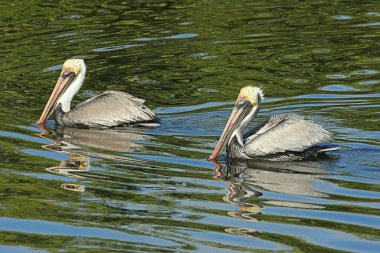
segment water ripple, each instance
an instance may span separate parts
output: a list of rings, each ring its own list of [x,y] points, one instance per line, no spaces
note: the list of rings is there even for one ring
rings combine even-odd
[[[3,62],[0,66],[0,117],[0,166],[0,252],[110,252],[256,252],[260,251],[313,252],[379,252],[380,190],[379,185],[380,121],[379,62],[378,52],[379,2],[371,1],[361,4],[350,1],[318,4],[307,1],[242,1],[238,2],[224,1],[112,1],[67,3],[36,0],[31,4],[15,4],[11,1],[5,2],[0,10],[0,51]],[[244,164],[227,161],[224,154],[217,165],[207,159],[224,127],[241,88],[246,85],[255,85],[264,88],[266,96],[253,125],[276,113],[296,113],[311,118],[332,132],[339,149],[318,160],[292,163],[260,163]],[[162,124],[156,128],[74,129],[56,127],[52,117],[44,130],[34,124],[49,97],[65,58],[80,57],[85,59],[88,69],[86,81],[73,102],[77,103],[106,90],[124,91],[146,100],[147,105],[155,110]]]

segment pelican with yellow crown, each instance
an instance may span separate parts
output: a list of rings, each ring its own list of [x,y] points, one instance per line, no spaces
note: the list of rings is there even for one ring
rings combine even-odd
[[[240,93],[230,116],[210,159],[215,160],[225,148],[227,149],[228,157],[234,159],[257,160],[282,161],[300,160],[316,156],[324,152],[337,149],[336,147],[320,146],[323,142],[326,142],[332,139],[332,135],[320,125],[315,123],[311,119],[293,114],[277,114],[273,115],[265,121],[246,133],[243,132],[247,126],[257,115],[264,97],[263,91],[260,88],[252,86],[248,86],[241,89]]]
[[[127,125],[140,125],[156,122],[157,119],[153,111],[144,105],[144,100],[133,96],[125,92],[111,91],[107,91],[97,96],[91,98],[79,104],[75,108],[71,108],[71,101],[82,85],[84,81],[86,72],[86,65],[82,59],[67,59],[63,65],[59,78],[53,91],[37,123],[43,125],[51,115],[55,109],[55,118],[58,125],[81,128],[87,128],[91,127],[104,128]]]

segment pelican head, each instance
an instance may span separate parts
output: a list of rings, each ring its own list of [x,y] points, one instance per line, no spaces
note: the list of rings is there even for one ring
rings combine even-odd
[[[44,124],[49,117],[52,113],[54,108],[60,103],[62,107],[62,110],[66,112],[70,110],[70,106],[72,98],[77,92],[81,86],[84,80],[86,69],[86,65],[82,59],[67,59],[63,65],[60,75],[53,91],[42,113],[40,118],[37,122],[37,124]]]
[[[243,131],[250,121],[254,119],[258,112],[260,108],[261,102],[264,98],[263,92],[260,88],[253,86],[247,86],[242,88],[236,102],[228,121],[218,142],[210,158],[211,159],[216,159],[219,155],[235,136],[238,142],[241,146],[244,146],[243,139]]]

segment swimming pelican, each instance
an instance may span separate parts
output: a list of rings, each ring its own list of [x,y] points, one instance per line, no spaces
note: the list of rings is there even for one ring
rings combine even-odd
[[[73,97],[78,91],[82,85],[85,78],[86,66],[82,59],[67,59],[63,65],[59,78],[40,118],[37,123],[42,125],[50,116],[55,108],[55,116],[56,122],[60,125],[81,128],[95,127],[102,128],[113,127],[123,125],[132,125],[153,122],[156,120],[155,114],[148,108],[144,104],[144,100],[135,97],[127,93],[115,91],[107,91],[97,96],[91,98],[77,105],[75,108],[71,109],[71,102]]]
[[[265,121],[244,135],[244,131],[246,127],[256,116],[259,111],[261,103],[264,98],[263,92],[260,88],[252,86],[248,86],[241,89],[234,108],[219,140],[210,158],[215,160],[226,147],[229,158],[235,159],[248,159],[278,161],[300,160],[311,157],[314,157],[323,152],[336,149],[317,146],[322,143],[332,139],[332,135],[325,129],[308,118],[293,114],[275,114]]]

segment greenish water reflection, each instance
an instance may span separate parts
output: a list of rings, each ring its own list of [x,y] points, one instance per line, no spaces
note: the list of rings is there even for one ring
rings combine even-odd
[[[129,0],[125,1],[58,2],[34,1],[4,2],[0,8],[0,74],[0,217],[0,251],[15,252],[138,252],[269,252],[377,252],[380,247],[380,175],[380,116],[379,32],[380,4],[376,1],[349,2],[345,1],[159,1]],[[267,96],[258,120],[274,113],[291,112],[312,117],[334,133],[341,150],[313,163],[290,164],[212,164],[207,158],[228,117],[231,105],[241,87],[248,84],[262,86]],[[163,124],[158,128],[118,129],[112,131],[56,129],[53,120],[48,122],[49,133],[43,134],[34,124],[50,94],[64,59],[81,56],[87,62],[88,70],[86,82],[74,100],[78,102],[107,90],[125,91],[147,100],[147,105],[155,109]]]

